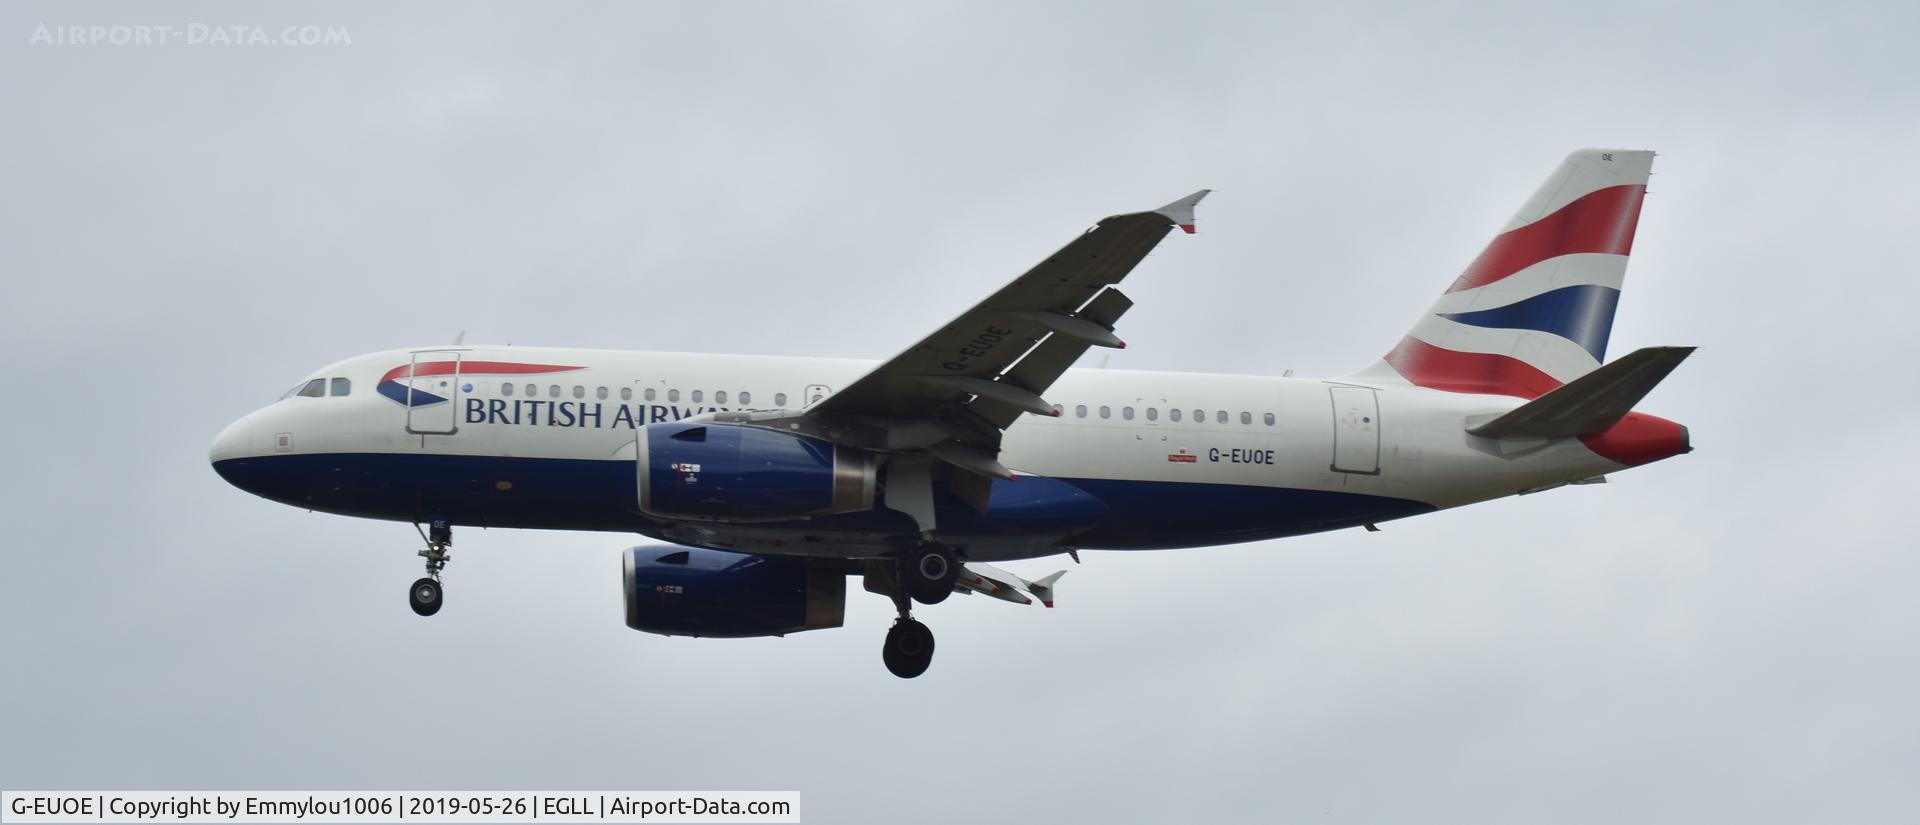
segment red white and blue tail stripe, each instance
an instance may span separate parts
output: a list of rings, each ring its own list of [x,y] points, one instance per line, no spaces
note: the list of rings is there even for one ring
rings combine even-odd
[[[1383,361],[1393,374],[1417,386],[1450,391],[1534,398],[1598,367],[1603,361],[1654,154],[1649,151],[1586,149],[1571,154]]]

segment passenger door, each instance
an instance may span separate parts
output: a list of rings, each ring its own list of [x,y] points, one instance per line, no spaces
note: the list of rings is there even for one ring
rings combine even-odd
[[[461,352],[456,350],[427,350],[413,352],[410,371],[403,378],[406,389],[406,431],[415,434],[452,434],[456,432],[462,393]]]

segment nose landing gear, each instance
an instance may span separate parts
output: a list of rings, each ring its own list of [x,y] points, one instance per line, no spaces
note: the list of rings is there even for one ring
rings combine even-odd
[[[423,577],[415,581],[410,587],[409,598],[410,606],[419,616],[431,616],[438,612],[443,600],[442,586],[436,579]]]
[[[409,588],[409,603],[414,612],[421,616],[432,616],[439,611],[445,600],[440,580],[441,572],[450,559],[451,535],[451,525],[443,519],[436,519],[430,523],[430,529],[421,533],[428,546],[417,554],[425,559],[426,576],[415,581]]]

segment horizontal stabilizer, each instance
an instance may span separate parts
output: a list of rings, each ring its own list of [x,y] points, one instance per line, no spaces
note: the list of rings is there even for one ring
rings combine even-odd
[[[955,589],[960,592],[978,592],[1013,603],[1026,604],[1032,603],[1022,592],[1028,593],[1050,608],[1054,606],[1054,585],[1067,571],[1059,571],[1036,581],[1029,581],[1008,571],[983,563],[968,563],[962,565],[961,572],[956,581]]]
[[[1500,439],[1563,438],[1592,434],[1609,430],[1674,369],[1694,351],[1694,347],[1653,347],[1641,349],[1592,371],[1490,421],[1468,428],[1471,435]]]
[[[1028,591],[1041,601],[1045,607],[1050,608],[1055,607],[1055,586],[1058,580],[1065,575],[1067,571],[1061,570],[1028,584]]]
[[[960,592],[978,592],[1017,604],[1031,604],[1030,599],[1020,593],[1024,580],[1003,570],[984,564],[963,564],[955,583],[955,589]]]

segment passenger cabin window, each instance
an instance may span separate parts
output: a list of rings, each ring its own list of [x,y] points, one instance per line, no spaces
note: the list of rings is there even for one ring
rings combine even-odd
[[[1156,421],[1158,418],[1158,413],[1157,408],[1151,407],[1146,408],[1145,414],[1148,421]]]
[[[349,395],[351,391],[351,383],[349,379],[343,377],[331,378],[331,386],[330,395],[333,397],[344,397]]]
[[[1169,419],[1174,422],[1179,422],[1182,418],[1182,411],[1177,408],[1171,408],[1168,413]]]
[[[1240,423],[1244,425],[1250,425],[1252,422],[1252,415],[1248,412],[1242,411],[1240,414]]]
[[[1264,423],[1268,426],[1274,426],[1276,422],[1275,415],[1269,412],[1264,415]]]
[[[1122,418],[1126,420],[1133,420],[1134,416],[1134,409],[1130,406],[1122,407]]]
[[[1193,422],[1197,424],[1202,424],[1206,422],[1206,414],[1204,410],[1198,409],[1193,410]]]
[[[584,386],[580,385],[575,385],[572,389],[572,396],[576,399],[583,399],[585,395]]]
[[[652,401],[656,400],[657,396],[656,390],[652,388],[648,388],[644,390],[643,397],[645,401]]]
[[[1228,413],[1224,409],[1216,412],[1216,422],[1222,424],[1228,423]]]
[[[301,397],[324,397],[326,389],[326,381],[323,379],[312,379],[296,394]]]
[[[623,401],[630,401],[632,397],[632,391],[631,387],[622,387],[620,391],[620,399]]]
[[[501,389],[502,396],[512,396],[514,393],[514,384],[503,382]]]
[[[548,394],[550,398],[558,398],[560,395],[560,385],[550,385]]]
[[[537,397],[538,393],[537,385],[530,383],[525,385],[524,390],[527,397],[532,398]]]
[[[714,398],[715,404],[722,405],[726,404],[728,395],[727,391],[716,391]]]
[[[1111,411],[1110,407],[1102,405],[1104,406],[1099,407],[1099,417],[1103,419],[1107,419],[1111,417]]]
[[[745,406],[751,404],[751,394],[747,391],[741,391],[739,394],[738,401],[741,406]]]
[[[1086,405],[1076,405],[1075,412],[1076,417],[1081,418],[1086,418],[1088,413],[1088,409]]]
[[[609,389],[603,386],[596,389],[596,400],[606,400],[609,396]]]
[[[667,393],[667,398],[669,402],[678,402],[680,399],[680,393],[678,389],[669,389]]]
[[[776,407],[783,408],[787,405],[787,395],[784,393],[777,393],[774,397],[774,402]]]
[[[704,395],[702,390],[695,390],[691,392],[691,402],[696,404],[703,403],[703,399]]]

